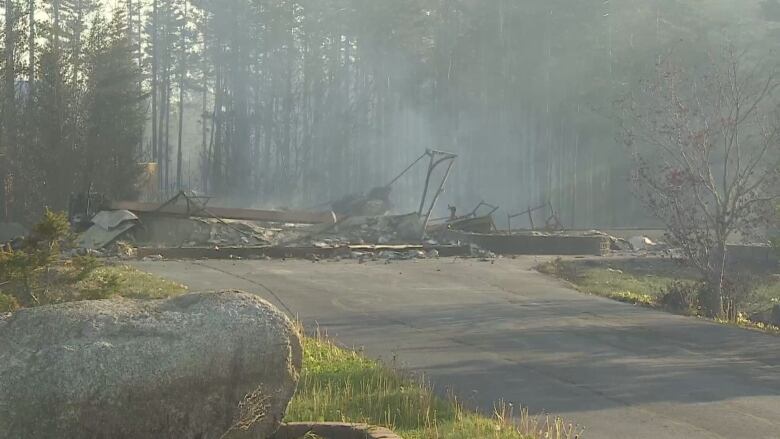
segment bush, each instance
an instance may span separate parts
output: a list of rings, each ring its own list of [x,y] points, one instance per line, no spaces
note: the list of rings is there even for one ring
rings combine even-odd
[[[89,277],[93,272],[102,266],[96,257],[90,255],[80,256],[78,255],[73,257],[71,263],[75,271],[73,280],[76,282],[82,281]]]
[[[47,208],[40,222],[33,226],[31,235],[25,242],[25,248],[27,252],[36,253],[42,259],[40,263],[44,265],[48,263],[52,263],[59,255],[62,249],[71,247],[73,243],[74,237],[70,229],[70,225],[66,214],[62,212],[52,212]]]
[[[36,252],[32,253],[24,251],[17,251],[10,248],[6,249],[0,249],[0,278],[7,283],[7,291],[19,302],[24,304],[39,303],[39,300],[35,293],[37,282],[36,272],[48,263],[48,256]]]
[[[564,280],[573,281],[577,279],[578,275],[576,267],[574,265],[566,263],[562,258],[559,257],[553,260],[545,262],[537,266],[536,269],[541,273],[557,277]]]
[[[671,312],[687,315],[702,315],[701,303],[711,293],[714,286],[702,281],[688,281],[676,280],[667,285],[659,301],[665,309]],[[722,292],[723,296],[723,315],[729,322],[737,322],[746,305],[750,303],[754,297],[758,282],[755,276],[745,273],[734,273],[724,280]]]
[[[688,315],[697,315],[699,312],[699,303],[702,292],[705,288],[704,283],[678,280],[674,280],[666,286],[660,300],[661,305],[669,311],[676,313]]]
[[[12,248],[0,249],[0,278],[9,283],[8,289],[16,299],[23,304],[41,304],[42,299],[38,293],[43,293],[47,288],[39,288],[40,273],[49,269],[59,258],[62,247],[69,244],[72,240],[67,217],[64,213],[56,213],[47,209],[41,221],[33,227],[31,236],[25,240],[21,250],[16,250]]]
[[[34,226],[30,237],[24,240],[20,250],[9,248],[0,248],[0,278],[4,283],[5,295],[14,299],[15,306],[37,306],[67,300],[73,285],[85,279],[102,264],[91,256],[76,257],[71,261],[61,260],[61,251],[72,244],[73,239],[67,217],[64,213],[53,212],[47,209],[39,223]],[[101,296],[108,293],[98,294],[98,288],[106,288],[110,292],[116,290],[117,280],[106,279],[102,284],[98,283],[95,290],[89,292],[88,296]]]
[[[20,307],[19,302],[12,296],[0,292],[0,313],[7,313],[17,311]]]
[[[756,291],[762,282],[761,278],[750,272],[739,272],[730,275],[724,280],[723,289],[724,316],[731,322],[737,322],[739,319],[739,315],[743,312],[745,307],[754,300]]]
[[[95,275],[89,285],[82,288],[80,292],[82,300],[101,300],[110,298],[118,294],[120,290],[120,286],[121,282],[118,273],[103,271]]]

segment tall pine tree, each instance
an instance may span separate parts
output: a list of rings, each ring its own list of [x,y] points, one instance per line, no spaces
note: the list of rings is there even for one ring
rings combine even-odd
[[[117,8],[108,24],[100,16],[95,20],[87,43],[86,70],[87,86],[85,98],[85,161],[83,183],[93,183],[95,189],[117,199],[127,199],[137,194],[136,184],[140,173],[137,148],[145,121],[144,97],[139,93],[138,86],[141,72],[134,60],[134,50],[130,37],[125,10]]]

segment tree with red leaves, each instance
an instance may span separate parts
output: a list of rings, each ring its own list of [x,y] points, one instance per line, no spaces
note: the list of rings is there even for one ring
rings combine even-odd
[[[748,238],[763,230],[772,219],[774,206],[780,195],[780,118],[778,89],[780,83],[777,71],[763,67],[760,62],[730,49],[691,70],[681,69],[671,56],[659,63],[654,80],[644,81],[638,92],[619,101],[623,139],[636,160],[633,176],[636,193],[652,214],[666,226],[670,243],[680,248],[689,264],[700,272],[709,286],[700,299],[700,305],[709,316],[718,317],[724,313],[724,284],[730,274],[727,269],[727,242],[737,234]]]

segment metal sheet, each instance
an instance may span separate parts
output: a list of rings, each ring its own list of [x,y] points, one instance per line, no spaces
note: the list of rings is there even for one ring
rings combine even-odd
[[[94,225],[91,227],[79,237],[78,244],[79,247],[87,249],[99,250],[106,247],[117,239],[122,235],[137,225],[137,223],[132,221],[127,221],[108,231],[99,225]]]
[[[127,210],[116,210],[114,211],[101,211],[92,218],[92,223],[100,226],[106,230],[110,230],[127,221],[137,221],[139,217]]]

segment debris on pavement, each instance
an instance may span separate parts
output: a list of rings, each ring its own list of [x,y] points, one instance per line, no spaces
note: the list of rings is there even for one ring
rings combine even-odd
[[[471,251],[471,257],[483,260],[484,261],[494,260],[498,257],[496,253],[492,252],[493,251],[486,250],[476,245],[472,244],[470,247]]]
[[[110,255],[118,257],[120,259],[127,260],[136,258],[137,254],[137,250],[135,246],[130,243],[126,241],[117,241],[109,247],[107,251]]]
[[[143,257],[141,260],[145,262],[156,261],[163,261],[165,258],[161,255],[157,254],[159,255],[152,255]]]

